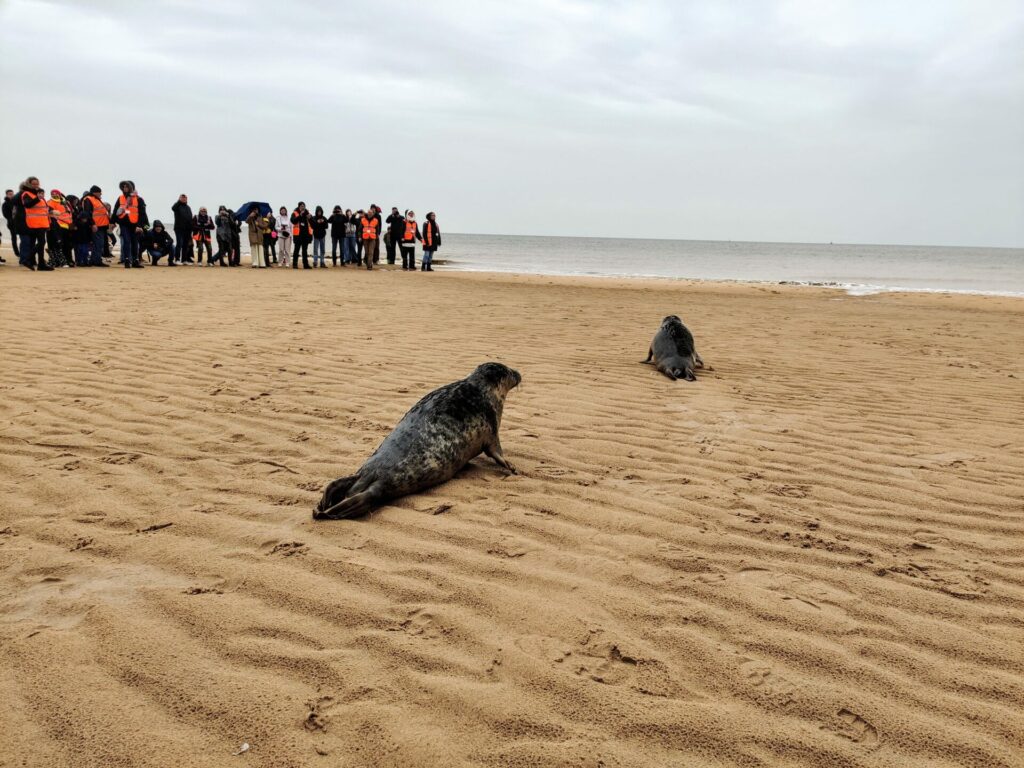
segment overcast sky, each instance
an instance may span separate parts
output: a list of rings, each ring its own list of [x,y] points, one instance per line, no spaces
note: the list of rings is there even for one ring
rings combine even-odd
[[[188,192],[194,207],[259,199],[275,205],[397,206],[436,211],[443,231],[671,238],[1024,246],[1024,3],[1019,0],[696,2],[539,0],[394,2],[179,0],[0,0],[0,168],[7,188],[31,174],[69,194],[98,182],[109,197],[122,177],[134,179],[155,215],[167,217],[178,192]]]

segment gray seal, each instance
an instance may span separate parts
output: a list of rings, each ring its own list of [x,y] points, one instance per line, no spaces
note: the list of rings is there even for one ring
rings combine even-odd
[[[498,434],[505,396],[522,381],[518,372],[500,363],[488,362],[477,367],[468,377],[437,389],[422,398],[403,418],[356,474],[337,479],[328,484],[313,514],[313,519],[345,519],[363,514],[391,499],[421,491],[447,481],[480,453],[484,453],[513,475],[516,471],[504,457]]]
[[[695,380],[694,368],[704,368],[704,363],[696,350],[693,336],[689,329],[684,325],[678,316],[671,315],[664,318],[652,341],[647,359],[641,362],[655,365],[657,369],[672,380],[683,378],[690,382]]]

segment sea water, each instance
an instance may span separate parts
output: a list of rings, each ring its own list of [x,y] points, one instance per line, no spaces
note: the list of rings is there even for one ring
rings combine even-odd
[[[789,282],[840,287],[857,294],[896,290],[961,292],[1024,296],[1024,249],[1010,248],[789,243],[488,235],[443,233],[443,246],[436,255],[450,269],[560,275],[626,276],[766,282]]]

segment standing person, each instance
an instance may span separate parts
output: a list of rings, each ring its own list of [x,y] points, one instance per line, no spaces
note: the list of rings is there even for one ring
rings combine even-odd
[[[338,260],[339,250],[343,266],[345,262],[345,251],[344,246],[345,228],[347,220],[340,206],[335,205],[333,209],[332,214],[328,219],[332,244],[332,266],[337,266]]]
[[[309,269],[308,256],[308,246],[312,236],[312,229],[310,223],[310,214],[304,202],[300,201],[290,217],[292,225],[293,244],[292,259],[292,268],[296,270],[298,258],[301,252],[303,263],[303,269]]]
[[[60,190],[52,189],[47,205],[50,210],[50,221],[47,233],[47,243],[50,256],[50,265],[56,268],[67,268],[73,264],[70,249],[70,238],[71,212]]]
[[[231,249],[229,255],[229,266],[234,267],[240,266],[241,223],[233,210],[228,207],[227,212],[230,218],[231,229],[230,234]]]
[[[374,206],[371,205],[369,212],[363,216],[360,222],[362,245],[363,243],[363,257],[367,270],[372,270],[374,264],[378,259],[379,244],[378,235],[379,218],[374,214]]]
[[[350,209],[345,209],[344,220],[345,220],[344,233],[343,264],[354,264],[358,265],[357,248],[357,244],[356,239],[358,226],[356,218]]]
[[[365,216],[365,212],[363,209],[359,209],[353,218],[356,226],[356,258],[355,263],[357,266],[362,264],[364,246],[362,236],[362,220]]]
[[[404,240],[405,226],[406,222],[405,217],[400,214],[398,208],[393,206],[391,213],[386,220],[387,227],[386,245],[387,263],[392,265],[396,263],[396,247]]]
[[[267,267],[278,263],[276,248],[276,244],[278,237],[276,229],[276,220],[271,211],[260,218],[260,229],[263,236],[263,242],[265,257],[265,262]]]
[[[149,255],[151,264],[156,266],[163,256],[168,256],[168,267],[176,266],[174,259],[175,244],[160,220],[154,220],[152,229],[144,233],[140,241],[140,249]]]
[[[193,225],[193,214],[188,202],[187,196],[183,193],[171,207],[174,217],[173,227],[174,231],[175,248],[173,257],[168,261],[182,263],[193,263],[192,245]]]
[[[376,222],[376,237],[377,241],[374,256],[374,264],[378,264],[380,259],[380,243],[384,230],[383,225],[382,210],[377,204],[371,204],[371,211],[375,218]]]
[[[11,244],[16,257],[19,255],[19,245],[14,216],[15,202],[15,191],[7,188],[2,206],[2,213],[11,238]],[[1,261],[3,256],[0,256]]]
[[[134,182],[126,180],[119,183],[120,195],[117,200],[115,219],[119,226],[121,245],[121,261],[126,268],[142,268],[140,256],[140,242],[142,233],[149,223],[146,211],[145,201],[137,193]]]
[[[427,215],[422,227],[422,235],[423,251],[421,271],[432,271],[432,260],[434,253],[441,245],[441,235],[436,220],[436,216],[434,212],[429,212]]]
[[[325,241],[329,224],[328,220],[324,215],[323,207],[318,205],[312,218],[310,224],[312,230],[313,246],[313,267],[317,268],[319,258],[319,266],[326,269],[325,258]]]
[[[279,210],[279,214],[276,218],[276,228],[278,235],[279,262],[282,267],[287,267],[293,246],[292,239],[292,225],[286,207],[281,206]]]
[[[228,212],[227,206],[221,205],[214,220],[218,251],[208,260],[208,266],[213,266],[215,261],[222,267],[230,266],[233,226],[232,218]],[[227,255],[228,261],[224,262]]]
[[[108,235],[110,221],[109,208],[102,200],[102,189],[96,185],[92,185],[87,195],[83,196],[83,212],[88,215],[91,225],[92,240],[89,265],[95,267],[108,267],[103,259],[109,246]]]
[[[262,217],[257,206],[252,206],[246,220],[252,268],[265,268],[267,265],[263,245],[263,232],[261,226]]]
[[[421,239],[416,220],[414,211],[409,210],[406,214],[404,228],[401,238],[400,245],[403,270],[415,271],[416,267],[415,260],[415,249],[416,241]]]
[[[14,213],[17,220],[20,238],[19,249],[21,266],[38,271],[52,271],[53,268],[46,264],[44,255],[45,237],[49,229],[50,211],[37,177],[30,177],[20,184],[16,208]]]
[[[91,246],[94,238],[93,229],[93,219],[91,211],[85,209],[85,200],[90,193],[84,192],[81,201],[70,196],[68,200],[73,200],[72,210],[73,220],[72,236],[76,267],[87,267],[92,266],[91,257]]]
[[[192,223],[193,241],[196,243],[197,249],[196,263],[201,266],[203,262],[203,252],[205,247],[208,264],[212,262],[211,234],[215,226],[205,207],[200,207],[198,214],[193,217]]]

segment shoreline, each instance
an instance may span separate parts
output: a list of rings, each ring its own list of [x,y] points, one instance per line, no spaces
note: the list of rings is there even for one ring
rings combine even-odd
[[[832,291],[854,298],[887,295],[930,295],[973,296],[995,298],[1024,299],[1024,292],[934,288],[896,287],[855,283],[841,283],[826,281],[764,280],[732,278],[704,278],[642,274],[629,275],[568,272],[524,272],[511,269],[497,269],[486,267],[463,267],[459,265],[467,262],[456,259],[434,258],[433,263],[449,274],[475,274],[505,276],[516,278],[555,278],[587,280],[638,281],[654,283],[661,282],[672,285],[692,285],[768,287],[781,287],[803,289],[818,289]],[[398,265],[380,264],[375,266],[375,270],[390,271],[402,271]],[[20,272],[19,266],[15,260],[8,258],[7,264],[0,265],[0,275],[4,267],[10,267]],[[110,268],[121,267],[116,261],[117,249],[114,249],[115,259],[108,262]],[[272,265],[268,270],[277,271],[289,268]],[[335,269],[353,269],[352,267],[328,266],[328,270]],[[237,269],[251,268],[251,264],[243,262]],[[207,268],[203,265],[183,265],[185,269],[199,267]],[[243,249],[242,258],[250,257],[249,251]],[[161,269],[167,265],[161,264],[154,268]]]

